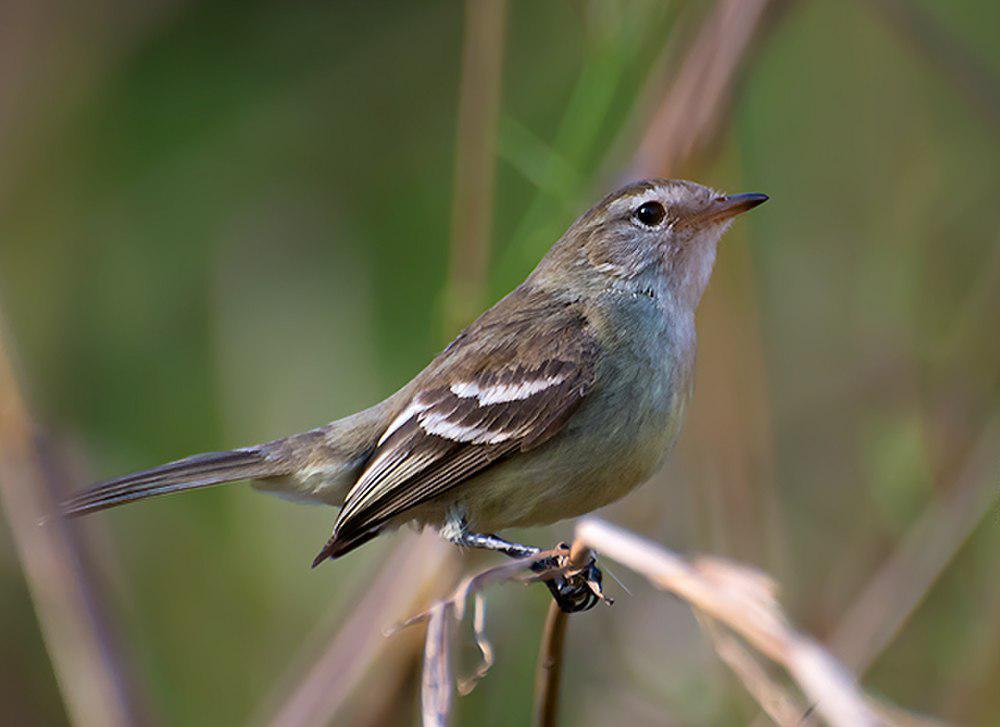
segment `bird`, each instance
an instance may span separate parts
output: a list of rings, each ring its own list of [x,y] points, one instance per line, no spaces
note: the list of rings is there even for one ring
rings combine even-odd
[[[61,503],[62,514],[74,517],[151,497],[248,480],[257,489],[299,501],[340,507],[332,532],[312,564],[340,558],[375,537],[406,524],[435,528],[449,543],[527,558],[541,549],[508,541],[497,534],[508,528],[548,524],[587,513],[621,498],[656,473],[676,443],[692,393],[696,343],[695,312],[711,275],[720,239],[735,217],[769,199],[758,193],[728,195],[697,183],[673,179],[647,179],[624,185],[582,214],[552,246],[525,280],[459,333],[421,372],[395,393],[371,407],[311,430],[252,446],[200,454],[98,483]],[[592,607],[594,598],[580,595],[580,585],[557,579],[547,583],[563,611]],[[587,578],[600,578],[593,563]]]

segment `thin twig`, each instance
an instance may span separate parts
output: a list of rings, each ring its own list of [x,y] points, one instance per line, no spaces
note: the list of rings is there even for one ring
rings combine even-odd
[[[43,465],[37,445],[37,434],[20,393],[2,338],[0,338],[0,497],[35,608],[44,639],[70,720],[77,725],[128,725],[147,721],[128,666],[114,644],[112,619],[95,584],[99,582],[84,560],[85,545],[75,526],[54,515],[58,492],[53,469]]]
[[[549,605],[537,662],[535,682],[535,706],[534,723],[540,727],[554,727],[557,723],[564,643],[567,623],[567,615],[553,600]]]
[[[398,625],[393,633],[420,622],[429,622],[426,638],[422,697],[425,726],[445,724],[451,701],[451,688],[450,667],[446,662],[449,656],[447,648],[441,647],[442,630],[441,619],[461,622],[465,616],[467,602],[470,597],[476,597],[476,610],[473,622],[474,634],[482,656],[482,663],[473,676],[462,680],[460,691],[467,694],[478,680],[484,676],[493,661],[492,647],[486,637],[482,592],[489,585],[511,581],[529,583],[561,575],[570,575],[581,567],[578,563],[589,558],[589,550],[574,548],[568,558],[565,550],[557,548],[488,568],[463,579],[449,596]],[[554,557],[560,559],[563,565],[540,573],[533,570],[537,565]]]
[[[471,675],[460,680],[457,685],[460,695],[468,695],[478,683],[488,672],[493,665],[495,660],[493,648],[485,632],[486,624],[485,618],[486,610],[485,599],[481,593],[475,593],[474,600],[473,631],[476,644],[480,652],[481,660],[479,665]]]
[[[565,636],[568,615],[553,601],[549,605],[536,667],[534,705],[535,724],[541,727],[554,727],[557,721]],[[590,560],[592,551],[581,543],[575,542],[570,550],[569,563],[570,568],[583,568]]]

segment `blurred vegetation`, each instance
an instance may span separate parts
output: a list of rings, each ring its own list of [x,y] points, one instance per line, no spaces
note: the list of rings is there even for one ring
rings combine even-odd
[[[420,368],[443,343],[463,8],[459,2],[411,3],[102,3],[98,12],[52,0],[9,4],[0,27],[0,155],[0,301],[30,406],[82,483],[187,454],[264,440],[329,421],[386,396]],[[702,350],[691,424],[666,471],[607,514],[616,521],[681,550],[710,550],[754,561],[780,578],[783,599],[801,625],[823,639],[931,502],[947,496],[984,426],[1000,413],[1000,148],[996,107],[976,103],[940,58],[921,49],[877,2],[787,2],[750,59],[720,142],[678,171],[721,189],[768,192],[773,202],[738,224],[725,242],[701,318]],[[241,724],[250,719],[329,614],[346,613],[392,542],[372,544],[342,563],[310,571],[307,565],[332,525],[332,511],[298,507],[233,486],[110,512],[86,520],[138,680],[163,724]],[[488,302],[514,286],[574,217],[621,180],[641,130],[635,108],[669,74],[705,9],[695,2],[517,2],[507,10]],[[615,606],[572,619],[568,677],[583,688],[565,706],[565,723],[741,724],[757,711],[702,641],[687,610],[630,581]],[[996,504],[863,680],[867,686],[906,707],[965,723],[986,724],[999,713],[1000,522]],[[490,629],[499,653],[493,673],[457,705],[461,724],[522,724],[529,715],[533,664],[546,601],[543,590],[506,587],[490,595]],[[10,724],[59,724],[66,719],[14,551],[0,524],[0,609],[4,624],[0,698]],[[912,1],[993,79],[1000,77],[1000,3]],[[524,538],[550,543],[569,532],[565,524]],[[398,713],[416,719],[414,701]]]

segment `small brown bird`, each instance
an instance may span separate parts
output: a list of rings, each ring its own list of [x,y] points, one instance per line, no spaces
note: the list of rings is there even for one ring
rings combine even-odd
[[[342,556],[381,533],[405,523],[436,527],[444,538],[459,545],[496,550],[512,556],[534,555],[539,549],[508,542],[493,534],[508,527],[545,524],[586,513],[620,498],[655,472],[675,443],[690,395],[696,344],[694,314],[713,267],[717,243],[734,216],[767,201],[765,194],[724,195],[693,182],[655,179],[633,183],[609,195],[575,221],[523,283],[468,326],[412,381],[380,404],[316,429],[255,446],[197,455],[94,485],[65,503],[62,511],[71,517],[153,496],[250,479],[255,487],[302,501],[341,507],[332,535],[312,564]],[[594,604],[563,581],[549,586],[565,610],[580,610]]]

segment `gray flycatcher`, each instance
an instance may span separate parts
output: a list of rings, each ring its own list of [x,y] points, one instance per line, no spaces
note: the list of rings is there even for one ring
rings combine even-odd
[[[340,506],[332,534],[313,564],[343,555],[380,534],[405,523],[436,527],[444,538],[459,545],[497,550],[515,557],[537,554],[539,549],[506,541],[493,534],[508,527],[545,524],[586,513],[621,497],[655,473],[676,441],[691,393],[696,344],[695,311],[711,274],[718,241],[734,216],[768,200],[764,194],[725,195],[689,181],[653,179],[633,183],[607,196],[573,223],[523,283],[475,320],[403,388],[375,406],[312,430],[258,445],[197,455],[97,484],[64,503],[63,513],[75,516],[153,496],[250,479],[256,488],[306,502]],[[550,589],[564,610],[581,610],[594,604],[571,583],[549,580]],[[600,577],[594,567],[587,577]]]

